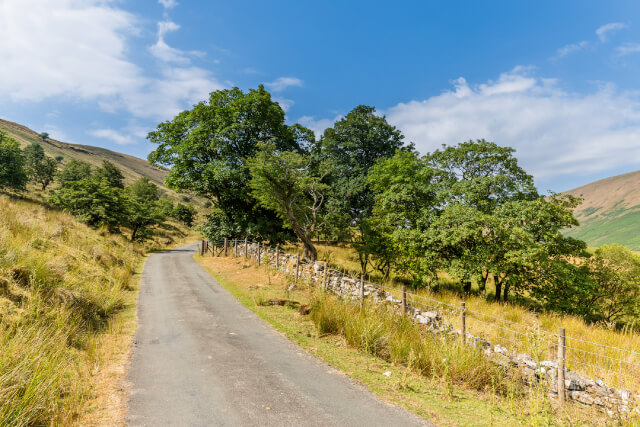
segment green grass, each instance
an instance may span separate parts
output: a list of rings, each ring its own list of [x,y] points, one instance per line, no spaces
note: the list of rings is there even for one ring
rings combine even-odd
[[[597,247],[605,244],[616,243],[625,246],[634,251],[640,251],[640,245],[640,211],[631,211],[625,210],[625,212],[619,212],[615,215],[609,215],[583,221],[580,227],[566,231],[564,235],[583,240],[591,246]]]
[[[601,415],[590,409],[570,404],[559,410],[541,389],[523,387],[482,358],[475,350],[464,347],[454,340],[423,335],[419,329],[406,319],[393,316],[387,309],[369,307],[363,312],[356,306],[328,297],[320,296],[303,283],[297,283],[298,290],[286,291],[290,281],[280,275],[240,259],[202,257],[195,257],[233,296],[295,343],[366,386],[384,400],[403,407],[440,425],[455,426],[492,425],[500,426],[527,425],[608,425]],[[290,298],[302,302],[315,304],[311,316],[300,316],[292,308],[260,305],[267,298]]]

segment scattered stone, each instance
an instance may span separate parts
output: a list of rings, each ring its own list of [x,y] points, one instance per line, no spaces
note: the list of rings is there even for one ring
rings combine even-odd
[[[383,375],[389,377],[393,374],[392,373],[391,371],[387,371],[382,374]]]

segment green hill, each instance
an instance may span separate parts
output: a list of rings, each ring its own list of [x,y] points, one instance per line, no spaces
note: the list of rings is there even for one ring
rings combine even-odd
[[[584,240],[591,246],[595,247],[611,243],[616,243],[626,246],[631,250],[640,251],[640,171],[637,171],[600,180],[566,192],[566,193],[583,198],[583,203],[574,212],[580,222],[580,226],[567,231],[566,235]]]
[[[145,160],[99,147],[61,142],[50,138],[43,140],[38,133],[20,124],[0,119],[0,129],[16,140],[24,147],[34,142],[40,143],[44,149],[46,154],[52,157],[62,156],[62,165],[74,160],[86,162],[97,167],[101,165],[103,160],[108,160],[117,166],[123,173],[127,185],[142,177],[146,177],[155,183],[171,198],[177,201],[182,200],[187,196],[178,193],[164,186],[164,182],[169,170],[163,167],[156,167],[151,165]],[[192,203],[201,208],[204,201],[196,197],[190,198]]]

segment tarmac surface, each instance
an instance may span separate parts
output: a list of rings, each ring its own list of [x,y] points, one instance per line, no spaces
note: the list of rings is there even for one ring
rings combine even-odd
[[[289,341],[245,307],[215,281],[192,257],[199,247],[195,243],[176,249],[150,255],[142,274],[138,309],[139,325],[127,378],[131,385],[129,393],[127,423],[131,426],[403,426],[433,425],[404,410],[382,402],[363,387]]]

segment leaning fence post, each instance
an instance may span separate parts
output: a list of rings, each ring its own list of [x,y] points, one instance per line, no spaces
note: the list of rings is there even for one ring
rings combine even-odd
[[[403,313],[406,313],[407,311],[407,293],[406,284],[403,284],[402,289],[402,305]]]
[[[224,251],[225,257],[228,256],[228,240],[225,236],[224,241]]]
[[[300,257],[300,256],[299,252],[296,257],[296,270],[295,281],[298,282],[299,278]]]
[[[559,402],[562,404],[565,402],[565,373],[564,369],[565,365],[565,328],[559,328],[558,343],[558,390],[557,388]]]
[[[276,247],[276,252],[275,265],[275,269],[277,273],[279,270],[279,263],[280,255],[279,244],[277,244]]]
[[[360,300],[361,308],[364,304],[364,300],[365,296],[364,293],[364,275],[360,275]]]
[[[466,339],[466,311],[465,302],[461,302],[461,339],[463,344],[465,343]]]

